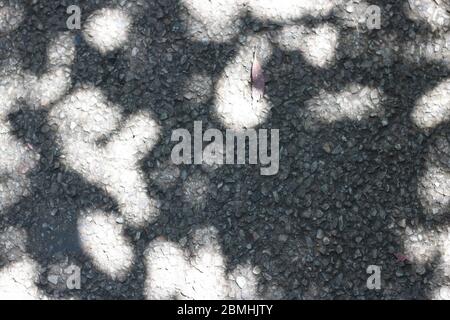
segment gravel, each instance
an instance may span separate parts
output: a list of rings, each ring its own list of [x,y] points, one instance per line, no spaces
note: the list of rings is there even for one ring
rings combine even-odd
[[[417,0],[371,1],[381,7],[381,29],[368,30],[362,17],[367,5],[364,1],[286,1],[289,5],[273,7],[276,2],[247,0],[211,1],[211,5],[199,0],[131,1],[40,1],[0,0],[0,298],[68,299],[220,298],[225,299],[448,299],[450,295],[449,210],[450,203],[449,52],[447,43],[449,22],[437,15],[450,9],[447,1]],[[194,121],[202,121],[203,128],[236,129],[247,127],[280,130],[280,167],[277,175],[261,177],[259,165],[173,165],[171,133],[179,127],[192,132]],[[260,61],[266,81],[264,97],[256,104],[252,103],[250,74],[254,55]],[[66,30],[67,6],[80,5],[83,24],[81,30]],[[369,265],[381,266],[381,290],[371,290],[366,287]],[[80,269],[80,290],[67,285],[76,275],[74,266]]]

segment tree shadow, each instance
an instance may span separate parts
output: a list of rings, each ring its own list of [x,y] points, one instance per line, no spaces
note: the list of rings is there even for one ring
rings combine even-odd
[[[149,243],[160,236],[177,243],[187,238],[186,248],[191,248],[193,231],[208,226],[216,227],[229,272],[244,263],[261,267],[258,292],[269,297],[293,299],[326,298],[330,299],[427,298],[430,293],[422,280],[434,277],[432,269],[423,276],[416,274],[412,263],[398,262],[394,254],[404,252],[403,239],[406,225],[412,228],[419,226],[432,230],[448,224],[447,218],[429,220],[418,198],[418,181],[425,164],[424,155],[434,136],[421,133],[411,121],[410,115],[418,98],[448,77],[448,66],[439,62],[415,64],[402,58],[402,45],[415,40],[416,34],[431,34],[430,26],[409,21],[403,12],[406,1],[372,1],[384,9],[389,3],[396,14],[383,20],[383,29],[363,32],[349,28],[333,14],[322,18],[306,17],[292,24],[315,26],[329,22],[338,32],[337,58],[329,67],[321,68],[311,65],[300,52],[285,50],[275,44],[272,55],[263,68],[268,77],[265,97],[272,106],[271,115],[259,128],[280,128],[280,170],[276,176],[260,176],[258,166],[223,166],[214,169],[203,166],[179,166],[180,174],[168,182],[157,177],[160,171],[171,166],[170,155],[174,143],[170,141],[172,131],[177,128],[192,130],[193,122],[201,120],[204,128],[226,129],[212,111],[217,83],[226,66],[236,57],[242,37],[262,33],[271,34],[284,26],[243,13],[236,22],[240,27],[239,35],[228,41],[205,43],[189,38],[179,12],[183,11],[178,0],[149,2],[134,18],[130,42],[136,45],[140,53],[136,59],[130,56],[131,48],[104,55],[93,49],[77,34],[77,57],[72,67],[72,88],[82,83],[96,85],[127,116],[142,110],[149,110],[162,127],[160,141],[140,163],[148,187],[161,203],[160,217],[143,229],[126,227],[127,238],[134,246],[137,260],[123,283],[110,278],[91,263],[79,244],[77,221],[80,212],[86,209],[99,209],[116,213],[120,211],[115,200],[103,190],[63,164],[54,128],[42,133],[41,127],[47,123],[48,112],[24,107],[9,117],[17,138],[39,150],[41,162],[30,174],[31,193],[6,210],[0,217],[2,230],[11,225],[27,230],[27,253],[44,268],[68,258],[84,267],[82,291],[59,291],[63,297],[96,298],[143,298],[146,274],[143,256]],[[336,93],[352,83],[382,90],[386,124],[378,116],[356,121],[346,120],[320,125],[313,131],[305,127],[307,101],[324,91]],[[24,68],[38,74],[43,72],[48,43],[52,35],[65,30],[67,1],[48,1],[34,5],[28,4],[24,24],[10,35],[18,46]],[[210,77],[211,89],[198,99],[188,99],[183,94],[196,75]],[[198,176],[206,178],[208,190],[202,201],[194,201],[186,195],[187,179]],[[366,287],[366,267],[373,264],[380,265],[383,271],[383,291],[369,291]],[[113,1],[98,1],[94,8],[80,1],[84,18],[97,9],[112,5]],[[363,49],[359,56],[354,55],[351,39],[355,34]],[[39,286],[46,292],[53,293],[45,281]],[[446,123],[434,130],[446,133]],[[332,152],[325,152],[324,144],[332,145]],[[143,232],[137,241],[135,232]],[[379,51],[388,50],[384,57]]]

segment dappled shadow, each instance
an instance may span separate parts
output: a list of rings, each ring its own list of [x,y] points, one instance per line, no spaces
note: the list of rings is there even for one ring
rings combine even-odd
[[[126,278],[115,279],[103,271],[82,248],[77,224],[82,211],[100,210],[120,216],[121,210],[117,200],[103,188],[67,165],[54,121],[49,119],[49,113],[64,97],[44,109],[19,101],[15,111],[8,115],[14,137],[35,149],[40,156],[39,164],[26,174],[30,182],[29,194],[1,211],[0,226],[3,233],[11,226],[26,230],[26,253],[42,267],[40,289],[50,296],[89,298],[142,298],[150,296],[146,290],[146,249],[155,241],[171,241],[193,256],[197,253],[196,231],[211,227],[215,228],[227,273],[249,264],[258,282],[257,297],[297,299],[320,298],[429,298],[435,289],[424,284],[424,280],[441,279],[432,267],[439,257],[430,260],[423,274],[417,274],[414,261],[399,262],[395,254],[405,254],[404,242],[410,229],[440,230],[448,225],[448,207],[439,215],[430,217],[419,196],[420,180],[426,167],[429,147],[439,135],[448,141],[447,123],[443,122],[431,132],[421,131],[409,117],[419,99],[449,76],[446,62],[424,60],[418,64],[405,57],[407,44],[422,35],[435,34],[429,25],[407,19],[404,10],[407,1],[371,1],[394,15],[382,15],[383,24],[381,30],[361,30],[347,26],[344,6],[322,17],[310,15],[285,23],[264,19],[243,11],[236,18],[237,34],[222,41],[199,41],[188,35],[184,9],[179,1],[147,1],[143,8],[134,7],[128,47],[103,54],[86,43],[80,30],[72,32],[76,46],[76,55],[71,68],[71,89],[63,96],[70,96],[75,90],[89,85],[98,88],[122,113],[118,131],[138,112],[147,111],[160,126],[159,140],[139,163],[150,196],[160,203],[158,217],[142,226],[124,225],[125,238],[133,248],[135,258]],[[234,64],[247,37],[267,37],[273,51],[262,67],[267,78],[265,98],[271,106],[271,113],[256,127],[280,129],[280,170],[276,176],[261,176],[259,166],[227,165],[218,167],[171,164],[170,154],[174,143],[169,140],[174,129],[185,128],[192,132],[194,121],[203,121],[203,128],[227,129],[214,110],[219,82],[228,65]],[[25,6],[25,17],[19,28],[0,38],[2,48],[13,45],[23,69],[39,76],[44,73],[49,42],[56,33],[65,31],[66,7],[78,1],[48,1]],[[335,56],[324,65],[313,65],[301,50],[284,48],[276,38],[286,25],[299,25],[313,29],[325,23],[337,31]],[[370,97],[375,89],[376,112],[356,118],[343,116],[327,122],[324,114],[309,102],[316,98],[319,104],[332,108],[336,101],[327,101],[344,91],[360,93],[364,87]],[[82,290],[57,290],[45,279],[52,265],[67,262],[82,266]],[[383,287],[379,292],[366,289],[366,267],[373,264],[382,266]],[[113,6],[114,1],[97,1],[95,7],[79,1],[84,19],[98,9]],[[10,262],[0,257],[3,268]]]

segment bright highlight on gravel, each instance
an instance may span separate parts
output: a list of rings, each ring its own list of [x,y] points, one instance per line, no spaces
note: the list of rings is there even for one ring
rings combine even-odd
[[[425,212],[431,217],[435,217],[441,215],[445,216],[448,212],[448,207],[450,203],[450,174],[449,170],[450,166],[450,144],[446,138],[441,136],[436,137],[438,138],[434,138],[428,152],[424,166],[424,171],[419,178],[418,189],[418,194]]]
[[[326,15],[331,11],[335,4],[328,0],[303,1],[301,0],[282,0],[278,1],[268,0],[243,0],[250,9],[251,13],[260,18],[267,19],[272,21],[285,22],[299,19],[307,15],[312,16]]]
[[[307,128],[315,128],[319,123],[330,124],[339,121],[349,120],[354,121],[361,121],[371,116],[380,116],[385,112],[380,104],[381,96],[377,89],[355,85],[350,86],[339,92],[322,92],[316,97],[306,102],[306,111],[307,109],[305,124]]]
[[[440,276],[450,277],[450,233],[448,231],[433,231],[415,230],[415,232],[419,236],[407,237],[405,240],[405,247],[408,257],[415,266],[417,274],[422,275],[427,272],[427,266],[432,262],[436,264],[439,271]],[[430,298],[434,300],[450,300],[450,287],[445,285],[433,290],[430,295]],[[441,282],[441,280],[435,275],[432,281]]]
[[[9,5],[7,1],[2,0],[0,3],[0,35],[10,32],[14,30],[19,27],[23,20],[24,16],[24,9],[22,5],[18,2],[14,4],[14,1],[9,1],[14,5]]]
[[[272,308],[263,301],[234,304],[237,299],[359,300],[450,299],[450,0],[92,0],[76,1],[0,0],[0,299],[230,299],[222,304],[230,315],[264,316]],[[205,316],[206,307],[190,308],[182,301],[176,314]]]
[[[405,6],[409,14],[409,18],[420,22],[424,22],[430,24],[433,28],[438,29],[442,29],[446,27],[450,26],[450,16],[449,12],[445,9],[445,4],[438,1],[432,0],[408,0]]]
[[[270,55],[271,51],[271,46],[267,39],[250,38],[245,44],[240,47],[236,58],[224,70],[216,86],[215,106],[217,116],[228,129],[238,130],[248,128],[253,128],[264,122],[270,112],[270,104],[263,98],[252,97],[252,88],[248,78],[242,78],[242,75],[249,75],[251,72],[253,58],[255,54],[262,65],[266,62]]]
[[[133,249],[131,245],[124,235],[123,225],[118,223],[115,217],[104,212],[98,210],[96,211],[82,213],[78,221],[78,227],[80,243],[84,251],[93,261],[96,267],[107,274],[113,279],[125,279],[129,270],[133,264],[135,259]]]
[[[201,0],[181,0],[188,10],[189,14],[189,32],[192,37],[200,41],[208,39],[210,37],[218,41],[229,40],[238,30],[238,26],[236,23],[236,19],[239,12],[243,7],[241,1],[231,0],[211,0],[207,1]]]
[[[29,300],[46,299],[40,293],[36,284],[38,281],[37,265],[30,258],[24,258],[23,260],[13,263],[2,269],[0,269],[0,300]]]
[[[283,28],[278,36],[277,41],[282,48],[289,51],[294,51],[299,50],[302,54],[303,58],[312,65],[323,68],[326,67],[334,61],[338,35],[336,28],[329,25],[322,25],[314,29],[309,29],[302,26],[290,26]]]
[[[440,214],[445,214],[446,212],[439,208],[447,208],[450,203],[450,174],[447,169],[429,163],[426,171],[419,181],[419,194],[426,209],[431,215]]]
[[[209,38],[219,41],[229,41],[238,33],[240,28],[239,17],[244,16],[248,13],[263,20],[267,20],[280,22],[294,21],[306,16],[318,16],[328,14],[332,9],[334,5],[331,1],[327,0],[306,1],[292,0],[283,0],[279,1],[265,0],[183,0],[183,4],[188,8],[189,17],[187,17],[189,34],[198,41],[204,41]]]
[[[45,73],[39,78],[33,75],[28,74],[25,79],[24,84],[29,87],[29,100],[33,105],[46,107],[47,106],[61,98],[70,89],[71,81],[71,67],[75,57],[75,47],[73,37],[68,33],[60,33],[50,44],[47,54],[47,68]]]
[[[413,121],[420,129],[432,129],[450,120],[450,80],[446,80],[438,85],[425,95],[420,98],[419,99],[416,104],[411,115]]]
[[[128,39],[129,30],[132,22],[131,18],[124,10],[120,9],[105,8],[97,11],[88,17],[84,30],[84,37],[89,44],[104,54],[122,47]]]
[[[119,108],[108,101],[104,95],[97,89],[90,88],[79,90],[54,107],[50,114],[52,120],[57,127],[66,158],[66,163],[89,181],[106,189],[111,196],[118,202],[121,213],[127,222],[136,226],[151,222],[158,215],[157,202],[153,199],[149,198],[144,177],[139,166],[139,162],[152,148],[158,140],[159,134],[159,125],[146,113],[139,113],[128,119],[123,118]],[[119,125],[122,121],[123,125]]]
[[[12,262],[8,265],[0,267],[0,300],[32,300],[45,298],[37,287],[39,271],[36,262],[26,255],[21,255],[26,247],[27,236],[25,230],[12,227],[5,229],[0,229],[0,258]]]
[[[162,239],[158,239],[152,242],[145,253],[147,270],[146,289],[147,299],[225,299],[235,296],[232,292],[242,292],[242,299],[256,299],[256,278],[249,268],[239,266],[230,274],[226,273],[225,261],[220,251],[216,238],[217,231],[213,227],[197,230],[194,235],[198,244],[192,257],[186,250],[174,243]]]

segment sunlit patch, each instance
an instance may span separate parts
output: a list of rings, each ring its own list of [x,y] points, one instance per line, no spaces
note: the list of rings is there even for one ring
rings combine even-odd
[[[425,62],[438,63],[438,64],[447,65],[450,63],[450,33],[444,32],[423,35],[417,34],[414,38],[414,40],[408,41],[402,45],[402,58],[411,63],[411,62],[416,64],[421,65]]]
[[[408,260],[416,264],[420,265],[424,265],[429,262],[433,260],[434,257],[440,254],[441,239],[441,235],[435,232],[426,232],[419,230],[415,230],[414,232],[410,232],[411,236],[405,236],[404,241],[405,252],[404,253]]]
[[[419,191],[419,195],[422,199],[422,203],[426,206],[428,212],[435,214],[442,213],[448,210],[448,206],[450,201],[450,173],[442,168],[431,165],[426,171],[425,175],[420,179]]]
[[[440,255],[441,264],[442,269],[443,267],[444,274],[447,278],[448,277],[450,276],[450,237],[449,230],[447,230],[447,232],[441,234],[440,243],[440,251],[441,257]]]
[[[417,189],[419,197],[424,213],[428,215],[427,220],[431,220],[437,217],[441,218],[448,214],[448,209],[450,201],[450,146],[447,135],[434,135],[427,153],[424,171],[419,178]],[[405,251],[409,260],[416,265],[416,272],[420,274],[425,274],[427,268],[432,268],[433,272],[433,279],[432,283],[439,284],[444,283],[443,279],[450,277],[450,228],[443,226],[439,226],[429,231],[420,226],[415,230],[411,230],[407,226],[404,241]],[[449,287],[444,285],[438,288],[434,287],[430,293],[430,298],[435,299],[450,299],[450,294]]]
[[[409,261],[415,265],[416,272],[420,274],[426,274],[426,269],[431,267],[431,262],[433,265],[433,283],[443,283],[443,279],[450,277],[450,236],[449,229],[443,230],[424,231],[420,226],[419,229],[409,232],[410,235],[405,237],[404,241],[405,253]],[[432,299],[447,299],[450,297],[449,292],[446,286],[444,286],[433,290],[430,294]]]
[[[25,230],[10,226],[5,229],[0,229],[0,258],[10,264],[0,267],[0,300],[9,299],[15,300],[22,299],[42,299],[46,297],[41,295],[36,285],[38,278],[37,266],[34,261],[29,258],[26,253],[26,234]]]
[[[42,106],[46,106],[51,103],[56,101],[66,94],[70,87],[71,79],[71,67],[75,57],[75,47],[73,37],[67,33],[61,33],[58,37],[51,42],[48,50],[47,63],[47,71],[37,82],[31,91],[31,100]]]
[[[0,171],[0,215],[5,212],[3,210],[22,198],[30,194],[30,183],[28,179],[24,176],[20,174],[12,173],[6,171]]]
[[[34,76],[27,77],[27,83],[30,87],[29,95],[28,99],[31,105],[38,106],[46,106],[56,101],[60,98],[67,92],[70,87],[70,74],[68,70],[60,69],[55,69],[50,72],[43,75],[39,79]]]
[[[75,58],[75,47],[74,40],[71,34],[67,32],[61,33],[50,42],[49,47],[47,53],[47,69],[51,70],[54,68],[71,67]]]
[[[23,77],[19,74],[16,73],[11,75],[2,75],[0,78],[0,118],[4,121],[9,113],[10,113],[16,110],[12,109],[15,105],[18,98],[20,97],[24,97],[26,92],[23,86]]]
[[[12,75],[8,75],[4,78],[0,79],[0,98],[3,102],[0,106],[0,116],[12,111],[11,108],[15,106],[18,99],[22,97],[30,106],[37,107],[46,106],[60,99],[69,90],[71,82],[71,68],[75,55],[75,47],[72,36],[68,33],[64,32],[59,34],[50,42],[47,54],[47,60],[46,69],[43,75],[39,77],[29,72],[24,71],[19,67]]]
[[[450,268],[448,263],[450,256],[448,238],[447,234],[447,241],[445,241],[445,233],[441,233],[434,231],[426,232],[420,227],[415,230],[407,230],[407,235],[404,236],[404,254],[408,261],[414,265],[415,272],[421,275],[425,274],[431,262],[436,262],[435,259],[439,259],[436,266],[433,267],[435,282],[442,283],[435,276],[445,275],[445,269],[447,269],[447,275]],[[439,289],[439,288],[430,292],[430,298],[436,300],[444,299]],[[446,291],[444,287],[442,294],[445,295]],[[445,247],[445,242],[448,246]]]
[[[334,1],[324,0],[281,0],[277,1],[269,0],[245,0],[246,5],[248,6],[252,14],[260,18],[283,23],[301,18],[307,15],[310,16],[316,17],[323,15],[329,14],[335,5]]]
[[[450,202],[450,144],[446,138],[438,136],[433,142],[427,155],[424,172],[419,179],[418,186],[418,194],[425,212],[431,215],[442,214],[448,213],[448,209]]]
[[[330,25],[325,24],[313,29],[310,29],[303,26],[288,26],[283,28],[277,38],[278,43],[283,49],[291,51],[299,50],[306,61],[315,66],[321,67],[325,67],[334,61],[338,35],[337,30]]]
[[[0,300],[31,300],[44,299],[46,298],[39,290],[36,284],[38,283],[38,277],[37,266],[34,261],[28,258],[24,258],[0,269]]]
[[[189,270],[188,257],[180,247],[173,243],[155,239],[145,253],[147,266],[146,293],[147,299],[187,299],[197,297],[201,297],[201,293],[196,293],[189,285],[192,280],[186,278]]]
[[[351,120],[352,121],[359,121],[372,116],[381,116],[384,112],[380,105],[381,96],[378,90],[355,84],[349,86],[342,91],[336,93],[323,91],[316,97],[306,102],[306,111],[304,115],[305,119],[305,126],[310,129],[314,128],[319,124],[330,124],[339,121]]]
[[[74,142],[80,142],[90,144],[94,144],[104,136],[108,136],[119,126],[121,114],[118,107],[108,103],[106,98],[100,90],[95,88],[87,87],[88,88],[78,90],[66,97],[51,110],[50,114],[53,118],[53,120],[58,121],[62,136],[67,135],[67,138],[72,137]],[[69,143],[64,145],[69,153],[75,152],[78,148],[77,144]],[[92,150],[83,149],[79,152],[85,152],[87,156]]]
[[[268,0],[182,0],[189,12],[189,16],[186,19],[188,23],[188,33],[198,41],[227,41],[239,34],[240,29],[239,20],[239,16],[244,15],[248,12],[259,19],[282,23],[291,22],[306,16],[310,16],[317,17],[329,14],[335,5],[334,3],[328,0],[282,0],[278,1]]]
[[[78,229],[80,242],[83,249],[86,254],[91,257],[96,267],[110,276],[114,279],[119,278],[124,278],[127,274],[134,262],[134,253],[131,245],[124,236],[123,231],[123,225],[116,222],[116,217],[105,213],[101,211],[96,211],[89,213],[83,213],[78,221]]]
[[[248,266],[240,266],[232,273],[226,274],[225,262],[216,239],[217,231],[213,228],[197,230],[193,237],[193,256],[189,255],[189,251],[174,243],[160,239],[153,241],[149,246],[145,253],[147,269],[147,278],[145,284],[145,292],[148,299],[199,299],[256,298],[256,279]]]
[[[252,15],[260,19],[283,23],[299,19],[307,15],[317,17],[321,15],[329,14],[334,7],[334,3],[328,0],[307,0],[303,1],[293,0],[283,0],[279,1],[265,0],[211,0],[207,1],[201,0],[183,0],[184,5],[186,6],[189,12],[188,23],[188,31],[191,36],[200,41],[227,41],[239,34],[240,27],[238,16],[246,14],[247,10]]]
[[[23,98],[28,104],[34,107],[46,106],[60,99],[69,90],[71,82],[71,68],[75,55],[75,47],[73,37],[68,33],[64,32],[59,34],[50,42],[47,54],[47,60],[46,69],[43,75],[39,77],[29,72],[25,72],[19,68],[11,75],[6,75],[6,77],[0,80],[0,98],[3,102],[0,106],[0,115],[6,112],[10,112],[10,108],[13,107],[19,98]]]
[[[441,83],[436,87],[422,96],[417,102],[411,115],[413,121],[420,129],[431,129],[450,120],[450,80]]]
[[[24,17],[24,9],[22,5],[17,1],[10,1],[0,0],[0,35],[3,33],[7,33],[17,29],[22,22]]]
[[[84,36],[87,42],[103,54],[117,49],[124,45],[127,42],[129,30],[132,22],[130,16],[124,10],[118,9],[105,8],[95,12],[90,16],[89,16],[85,25]]]
[[[140,112],[125,121],[122,116],[119,108],[108,101],[99,90],[91,88],[85,90],[81,89],[53,108],[50,115],[53,123],[58,126],[62,145],[64,149],[66,163],[79,172],[88,180],[104,189],[118,202],[121,212],[128,223],[138,226],[153,220],[158,214],[158,203],[147,195],[147,188],[144,176],[139,167],[139,162],[154,145],[159,137],[159,126],[148,113]]]
[[[450,300],[450,286],[443,286],[439,288],[434,290],[431,297],[432,300]]]
[[[200,41],[208,41],[212,40],[217,41],[225,41],[235,36],[239,32],[239,27],[237,20],[240,11],[243,7],[243,0],[182,0],[183,3],[189,11],[188,24],[188,31],[189,35]]]
[[[406,10],[405,11],[408,17],[409,18],[415,21],[419,21],[427,23],[435,29],[439,29],[444,28],[450,26],[450,15],[447,10],[445,3],[438,4],[436,0],[407,0],[409,2],[404,4]]]
[[[216,114],[226,127],[236,130],[255,127],[262,123],[268,117],[270,110],[269,102],[265,98],[257,99],[252,96],[251,73],[254,51],[263,68],[271,54],[272,48],[268,40],[262,37],[260,38],[251,37],[245,44],[240,47],[237,55],[224,70],[218,82],[216,87],[215,108]]]
[[[9,90],[9,103],[13,103],[20,97],[26,100],[31,106],[36,107],[46,106],[60,99],[69,90],[71,82],[71,68],[75,55],[75,47],[72,36],[68,33],[60,33],[56,38],[51,41],[48,50],[46,70],[42,76],[38,77],[32,73],[20,71],[20,74],[12,78],[16,82],[14,86],[10,85]],[[2,90],[0,86],[0,95],[2,95]]]

